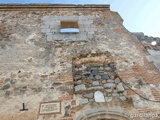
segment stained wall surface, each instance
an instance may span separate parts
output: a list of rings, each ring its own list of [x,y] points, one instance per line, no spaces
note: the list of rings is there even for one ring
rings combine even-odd
[[[0,89],[0,118],[4,120],[17,120],[18,118],[22,120],[63,120],[102,119],[100,118],[115,119],[120,118],[125,120],[133,118],[133,114],[146,113],[156,115],[149,119],[159,119],[160,111],[160,103],[154,101],[160,101],[160,72],[157,66],[151,61],[148,58],[149,52],[152,56],[152,51],[147,51],[140,40],[135,35],[124,28],[122,19],[117,12],[110,11],[108,5],[89,5],[85,6],[67,5],[55,5],[59,7],[48,7],[53,5],[47,5],[43,8],[38,5],[33,8],[21,5],[22,7],[8,5],[8,9],[1,5],[0,14]],[[40,115],[39,112],[39,107],[41,102],[51,102],[54,101],[61,101],[60,113]],[[79,33],[60,33],[60,21],[77,21],[79,26]],[[104,102],[96,102],[94,93],[98,91],[104,98]],[[91,80],[89,76],[79,75],[75,76],[76,72],[88,74],[95,78],[95,80]],[[144,120],[148,119],[147,117],[135,117],[134,120]],[[25,103],[26,111],[20,111],[22,108],[22,103]],[[86,88],[88,86],[92,87],[92,91],[88,92]],[[95,76],[92,76],[94,70],[99,69]],[[87,67],[94,69],[93,71],[87,71]],[[103,75],[108,75],[109,78],[104,77]],[[120,79],[116,82],[115,78]],[[86,82],[88,78],[90,82]],[[79,77],[78,80],[74,77]],[[99,90],[98,86],[102,88]]]

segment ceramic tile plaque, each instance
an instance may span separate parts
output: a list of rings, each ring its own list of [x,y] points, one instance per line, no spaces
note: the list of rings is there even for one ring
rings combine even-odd
[[[61,102],[59,101],[56,101],[52,102],[44,102],[40,103],[39,113],[40,115],[43,114],[56,114],[61,113]]]

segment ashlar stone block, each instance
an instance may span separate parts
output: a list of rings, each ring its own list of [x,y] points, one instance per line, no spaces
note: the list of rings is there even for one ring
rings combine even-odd
[[[44,33],[50,33],[50,29],[41,29],[41,32]]]
[[[86,90],[86,88],[84,84],[79,85],[75,86],[75,91]]]
[[[53,40],[52,35],[52,33],[48,33],[47,36],[47,41],[52,41]]]
[[[95,102],[105,102],[105,99],[103,93],[100,91],[96,91],[94,94],[94,95]]]
[[[88,99],[80,99],[79,102],[80,106],[81,105],[85,104],[89,102]]]

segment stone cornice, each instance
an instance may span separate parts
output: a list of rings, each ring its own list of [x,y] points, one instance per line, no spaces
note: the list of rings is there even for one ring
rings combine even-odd
[[[68,9],[75,10],[82,10],[86,9],[97,10],[105,10],[110,9],[110,5],[106,4],[85,4],[83,5],[79,4],[81,5],[69,4],[0,4],[0,11],[7,11],[22,10],[70,10]]]

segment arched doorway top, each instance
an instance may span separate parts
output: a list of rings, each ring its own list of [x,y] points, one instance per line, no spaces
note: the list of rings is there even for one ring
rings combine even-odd
[[[85,111],[75,119],[78,120],[104,120],[102,119],[107,120],[130,120],[130,118],[125,114],[126,113],[116,108],[111,108],[101,107],[99,108],[95,108],[88,110]]]

